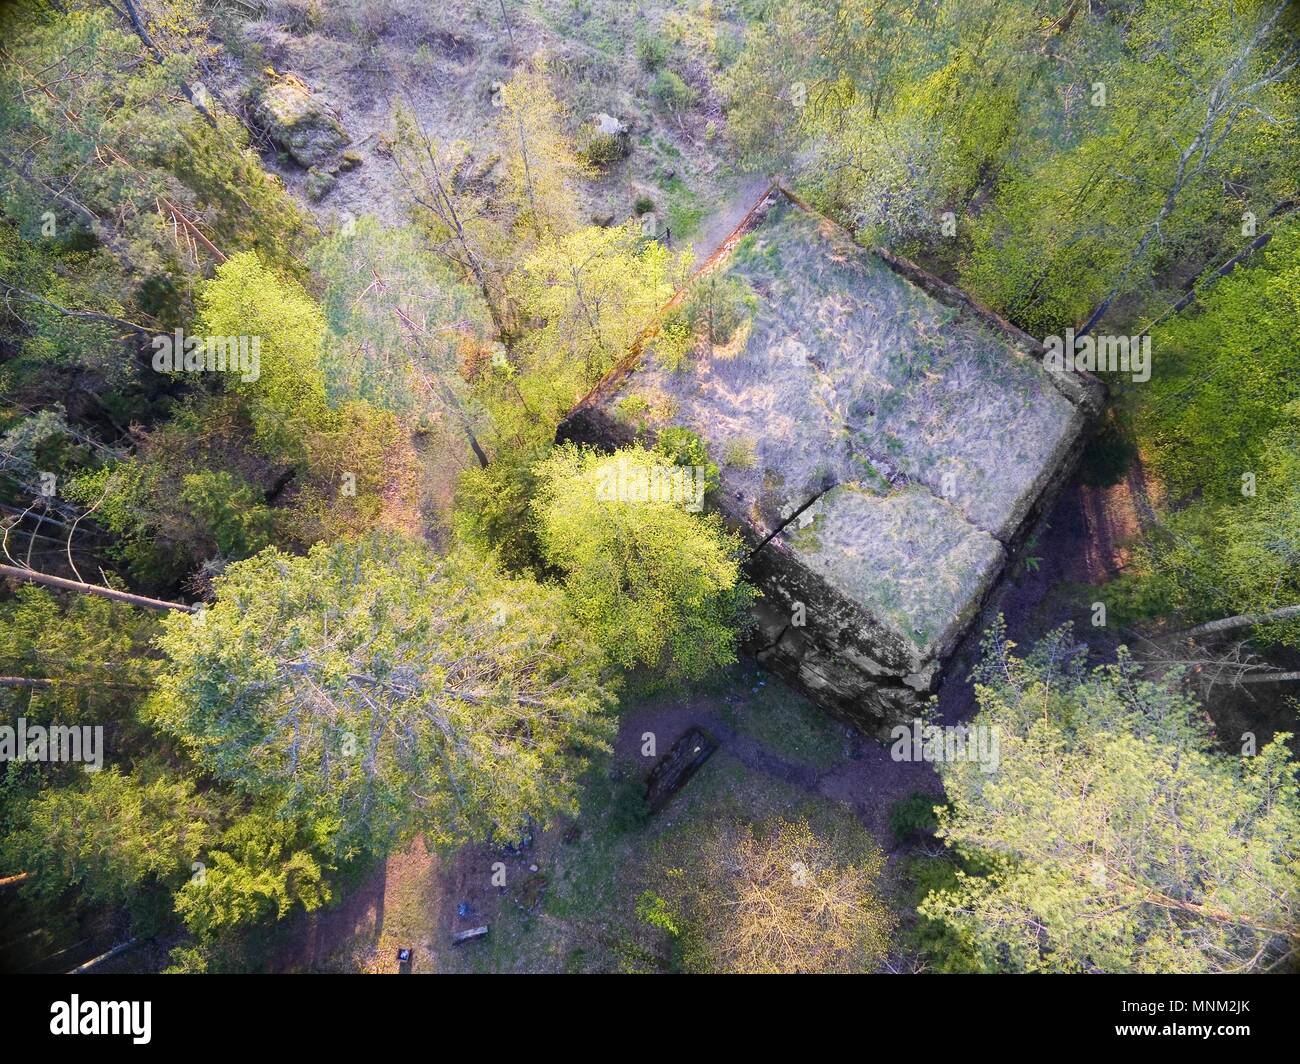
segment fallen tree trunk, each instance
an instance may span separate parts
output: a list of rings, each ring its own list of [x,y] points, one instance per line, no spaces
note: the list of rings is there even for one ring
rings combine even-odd
[[[134,947],[141,941],[137,937],[112,948],[108,951],[90,960],[67,973],[68,974],[82,974]]]
[[[1235,630],[1300,617],[1300,605],[1293,605],[1261,613],[1236,615],[1207,622],[1178,633],[1179,637],[1194,638],[1198,636]]]
[[[101,585],[89,584],[6,564],[0,564],[0,575],[53,587],[102,597],[155,610],[169,610],[194,612],[195,608],[184,604],[155,599],[120,591]]]

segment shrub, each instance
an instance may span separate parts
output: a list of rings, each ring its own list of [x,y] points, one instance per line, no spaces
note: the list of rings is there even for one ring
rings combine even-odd
[[[658,101],[670,110],[679,111],[688,109],[696,103],[699,94],[677,74],[669,70],[663,70],[658,73],[651,86],[651,92]]]
[[[661,36],[643,31],[637,35],[635,46],[635,53],[639,62],[649,71],[657,71],[667,59],[669,49],[666,41]]]

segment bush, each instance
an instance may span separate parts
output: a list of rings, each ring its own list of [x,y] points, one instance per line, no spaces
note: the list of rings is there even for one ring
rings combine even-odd
[[[696,103],[699,94],[672,70],[662,70],[652,82],[651,91],[655,98],[670,110],[679,111],[688,109]]]
[[[709,460],[707,444],[699,434],[688,428],[671,425],[660,432],[655,445],[655,451],[669,459],[676,465],[686,467],[702,467],[705,471],[706,492],[716,489],[720,483],[718,467]]]
[[[635,45],[635,54],[640,63],[649,71],[657,71],[667,59],[669,49],[666,41],[657,35],[644,31],[638,34]]]
[[[934,806],[944,804],[943,799],[924,792],[913,792],[909,796],[894,803],[889,810],[889,822],[891,831],[898,842],[903,842],[914,833],[932,834],[939,827]]]

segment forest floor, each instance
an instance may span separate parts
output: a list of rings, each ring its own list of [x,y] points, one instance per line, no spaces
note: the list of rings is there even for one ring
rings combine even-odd
[[[567,110],[568,133],[579,141],[582,125],[597,113],[611,114],[630,128],[630,154],[577,189],[589,222],[618,223],[634,216],[637,200],[650,199],[677,247],[683,242],[716,243],[730,228],[715,232],[740,202],[754,200],[767,178],[748,176],[720,161],[718,146],[724,120],[714,82],[722,53],[738,46],[744,25],[721,10],[687,14],[650,4],[633,7],[614,0],[592,0],[580,7],[560,0],[542,0],[514,10],[508,28],[493,0],[432,7],[417,0],[341,0],[314,16],[297,0],[270,0],[259,17],[234,21],[222,32],[230,53],[223,89],[235,98],[247,95],[266,69],[297,76],[338,115],[360,159],[318,202],[308,198],[308,171],[272,154],[265,161],[324,228],[349,216],[374,215],[390,226],[409,223],[409,197],[389,151],[395,107],[412,112],[425,134],[442,147],[458,146],[469,158],[465,172],[479,174],[488,193],[502,177],[494,130],[501,112],[493,106],[493,89],[524,61],[545,63],[550,82]],[[673,111],[654,95],[655,78],[662,69],[677,72],[698,96],[689,112]],[[644,36],[662,40],[666,58],[654,71],[636,58],[631,43]]]

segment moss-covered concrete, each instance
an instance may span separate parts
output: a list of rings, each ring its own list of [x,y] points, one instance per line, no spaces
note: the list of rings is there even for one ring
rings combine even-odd
[[[857,245],[850,235],[775,188],[664,312],[678,327],[648,334],[644,342],[572,412],[560,436],[608,447],[673,424],[688,427],[705,438],[723,479],[714,504],[754,548],[749,567],[764,593],[754,648],[764,662],[800,683],[821,701],[874,730],[913,712],[917,700],[935,687],[941,667],[974,617],[1032,516],[1071,467],[1098,401],[1097,386],[1084,378],[1060,379],[1043,369],[1035,343],[915,266]],[[686,357],[658,347],[681,332],[681,318],[690,323],[692,340]],[[724,461],[734,452],[753,456],[743,464]]]

